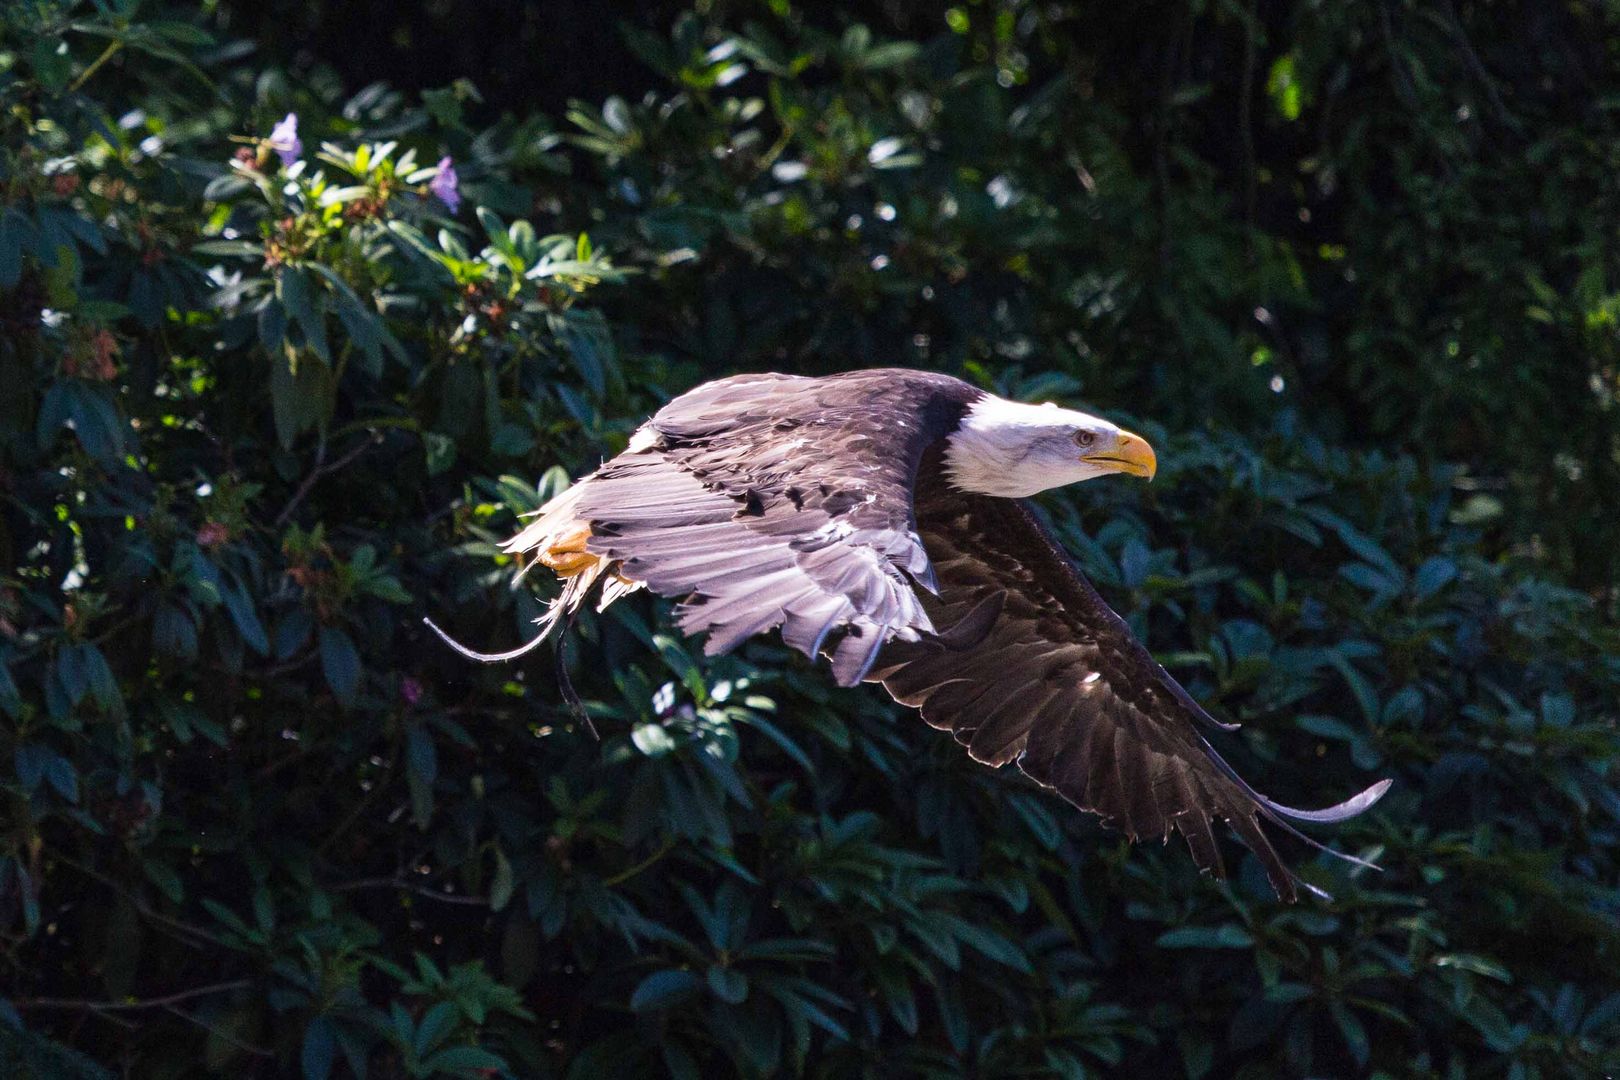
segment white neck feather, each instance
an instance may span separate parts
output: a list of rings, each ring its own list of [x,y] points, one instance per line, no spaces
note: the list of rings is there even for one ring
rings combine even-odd
[[[1102,425],[1112,430],[1113,425],[1089,415],[1050,404],[1036,405],[1014,402],[988,394],[968,409],[958,428],[948,439],[943,463],[951,484],[961,490],[1001,497],[1018,498],[1104,474],[1104,470],[1079,460],[1080,450],[1069,440],[1075,428],[1085,425]]]

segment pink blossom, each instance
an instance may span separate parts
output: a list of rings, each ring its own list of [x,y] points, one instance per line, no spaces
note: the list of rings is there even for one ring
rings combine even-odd
[[[298,136],[298,118],[296,113],[289,112],[283,120],[275,126],[267,141],[268,145],[279,157],[284,166],[290,166],[299,160],[302,150],[302,144]]]
[[[446,155],[438,162],[436,174],[429,184],[429,191],[442,202],[452,214],[457,212],[462,200],[459,191],[459,178],[450,156]]]

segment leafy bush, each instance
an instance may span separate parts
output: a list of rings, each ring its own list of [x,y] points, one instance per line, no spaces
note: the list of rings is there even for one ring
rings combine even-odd
[[[1536,188],[1530,202],[1559,237],[1538,262],[1487,258],[1532,228],[1511,195],[1554,153],[1569,191],[1607,190],[1609,147],[1557,113],[1533,133],[1499,93],[1488,133],[1523,146],[1510,191],[1478,137],[1436,127],[1456,107],[1414,60],[1435,55],[1426,22],[1303,7],[1278,45],[1235,13],[1186,8],[1184,38],[1246,50],[1248,72],[1150,81],[1158,102],[1093,77],[1131,27],[1078,44],[1064,6],[952,7],[921,41],[820,25],[781,6],[755,24],[711,12],[629,40],[663,84],[654,95],[475,125],[477,92],[464,83],[421,97],[249,70],[201,28],[102,5],[44,3],[0,12],[0,507],[0,782],[7,808],[0,840],[0,1051],[36,1070],[90,1068],[44,1035],[134,1075],[562,1076],[889,1071],[935,1075],[1593,1075],[1618,1064],[1616,732],[1620,642],[1600,563],[1612,470],[1612,299],[1588,201]],[[1229,745],[1276,796],[1309,804],[1394,774],[1387,803],[1334,838],[1387,868],[1359,876],[1301,857],[1334,903],[1279,906],[1250,859],[1229,886],[1201,880],[1183,850],[1135,847],[1017,779],[984,770],[876,693],[839,691],[772,641],[708,662],[643,597],[581,620],[573,647],[525,665],[469,668],[422,629],[425,613],[491,648],[521,638],[540,608],[495,546],[522,513],[609,452],[668,395],[729,370],[826,371],[894,361],[949,369],[1015,396],[1062,396],[1131,420],[1165,450],[1157,485],[1095,484],[1042,502],[1096,581],[1197,696],[1246,727]],[[1207,113],[1246,78],[1249,137],[1320,118],[1321,148],[1268,138],[1287,175],[1207,151]],[[562,667],[603,738],[592,740],[559,687]],[[1389,64],[1396,104],[1361,82]],[[1331,107],[1352,98],[1373,107],[1357,126]],[[1338,219],[1302,236],[1294,208]]]

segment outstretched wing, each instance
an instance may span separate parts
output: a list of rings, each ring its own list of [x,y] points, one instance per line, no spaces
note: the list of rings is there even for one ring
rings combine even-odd
[[[1225,818],[1260,859],[1278,895],[1293,901],[1296,881],[1259,825],[1262,817],[1295,833],[1289,821],[1338,822],[1365,810],[1385,792],[1387,780],[1326,811],[1298,811],[1271,801],[1246,784],[1205,739],[1199,726],[1220,727],[1139,644],[1024,503],[945,491],[942,482],[925,480],[919,483],[917,509],[920,532],[934,563],[939,589],[924,604],[936,626],[976,623],[981,627],[953,648],[926,642],[891,644],[868,677],[881,683],[898,702],[919,708],[929,725],[950,731],[976,760],[996,766],[1013,761],[1032,778],[1135,838],[1183,833],[1198,865],[1222,879],[1224,866],[1211,826],[1212,818]]]
[[[914,640],[934,629],[913,584],[932,588],[932,571],[912,513],[912,488],[922,453],[953,427],[976,392],[954,378],[889,369],[815,379],[776,375],[743,376],[706,385],[671,402],[637,433],[628,450],[579,483],[507,547],[514,552],[538,549],[566,531],[554,519],[559,512],[590,531],[584,550],[612,565],[622,578],[681,601],[676,614],[683,631],[706,634],[709,653],[725,651],[750,635],[781,627],[785,642],[812,657],[829,652],[835,676],[844,686],[858,683],[889,639]]]

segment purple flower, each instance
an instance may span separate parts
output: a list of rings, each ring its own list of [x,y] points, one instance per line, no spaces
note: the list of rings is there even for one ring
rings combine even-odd
[[[400,688],[401,696],[407,705],[413,706],[418,703],[423,695],[424,689],[422,683],[412,676],[406,676],[403,680]]]
[[[446,155],[438,162],[436,174],[429,184],[429,191],[442,202],[452,214],[457,212],[462,200],[458,189],[459,179],[454,167],[451,156]]]
[[[298,136],[298,116],[290,112],[273,130],[267,141],[269,146],[279,157],[284,166],[290,166],[299,160],[302,150],[302,144]]]

